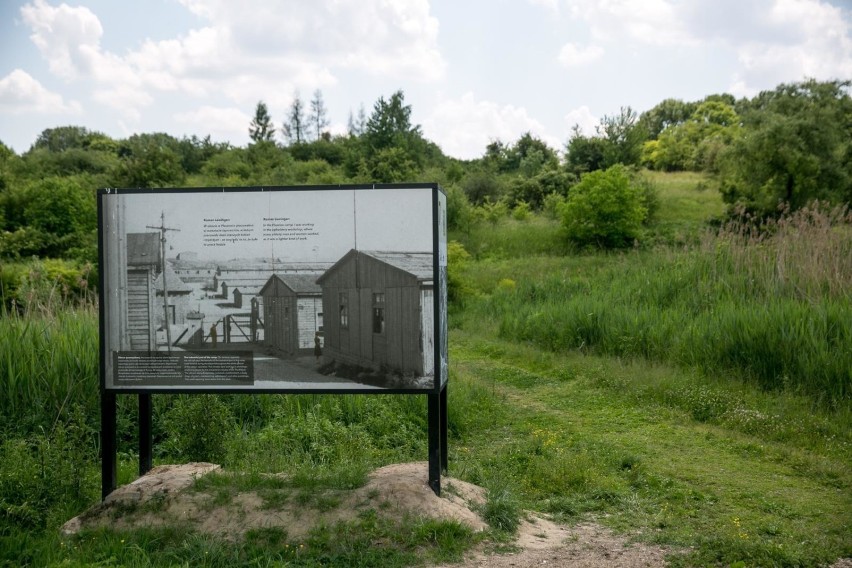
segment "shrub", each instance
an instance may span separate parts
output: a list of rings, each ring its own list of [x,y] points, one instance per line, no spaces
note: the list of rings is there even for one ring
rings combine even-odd
[[[504,188],[499,178],[492,173],[485,171],[474,171],[467,176],[463,183],[463,187],[464,191],[471,203],[478,205],[491,201],[499,200],[504,195]]]
[[[450,241],[448,244],[448,298],[450,302],[460,302],[472,292],[472,286],[461,274],[470,256],[462,244],[456,241]]]
[[[474,210],[467,198],[463,190],[455,186],[452,186],[446,190],[447,202],[447,224],[449,229],[457,229],[465,231],[469,231],[476,220]]]
[[[187,395],[177,398],[174,405],[165,416],[166,426],[170,436],[167,443],[171,450],[183,457],[192,461],[205,461],[216,462],[224,458],[226,451],[226,438],[235,425],[231,412],[221,399],[215,395]]]
[[[27,439],[7,439],[0,443],[0,536],[4,526],[15,526],[28,529],[41,529],[65,520],[71,512],[83,505],[91,502],[97,487],[93,469],[88,466],[96,459],[96,431],[87,423],[84,409],[76,405],[70,412],[67,422],[57,422],[50,432],[42,432]]]
[[[642,188],[632,181],[628,171],[619,164],[604,171],[596,171],[584,175],[579,183],[572,188],[565,203],[559,209],[568,239],[581,246],[594,246],[602,248],[619,248],[629,246],[641,236],[642,225],[648,214]]]
[[[484,219],[488,220],[491,224],[495,224],[500,220],[506,217],[509,211],[508,207],[504,201],[491,202],[489,201],[476,208]]]
[[[531,213],[529,204],[523,201],[519,201],[512,210],[512,216],[515,220],[522,221],[528,219]]]
[[[542,208],[545,215],[549,218],[555,220],[559,218],[559,208],[565,203],[566,197],[563,195],[555,192],[547,195],[544,199]]]

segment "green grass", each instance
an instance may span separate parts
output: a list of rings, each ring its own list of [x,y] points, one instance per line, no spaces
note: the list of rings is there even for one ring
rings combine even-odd
[[[97,359],[98,355],[97,320],[95,312],[89,308],[61,310],[46,316],[20,316],[6,313],[0,314],[0,431],[30,431],[40,428],[49,430],[58,422],[66,419],[73,404],[82,405],[90,415],[97,410],[99,389]]]
[[[653,226],[650,230],[654,241],[664,244],[677,246],[694,245],[700,238],[708,223],[721,219],[727,209],[714,183],[705,174],[694,172],[681,172],[669,173],[647,170],[642,173],[658,190],[659,206],[656,212],[656,218]]]
[[[530,262],[523,263],[527,271],[506,271],[519,279],[515,291],[498,291],[479,309],[498,320],[503,338],[532,342],[544,349],[556,351],[575,349],[609,355],[648,358],[701,369],[708,374],[723,374],[755,381],[766,389],[796,389],[834,405],[852,395],[852,305],[848,301],[827,299],[812,301],[761,294],[756,285],[747,293],[730,294],[733,287],[749,288],[738,273],[711,275],[705,259],[688,252],[668,258],[646,254],[623,256],[601,270],[594,266],[581,272],[566,268],[546,276]]]
[[[548,512],[567,522],[591,518],[643,541],[693,549],[684,557],[672,556],[679,565],[728,564],[743,560],[749,565],[814,565],[851,554],[852,544],[847,537],[852,519],[852,476],[846,467],[852,457],[851,414],[815,411],[809,401],[784,395],[769,396],[744,386],[687,377],[671,368],[571,353],[540,356],[538,349],[462,331],[454,331],[452,354],[455,372],[450,392],[450,408],[467,415],[472,411],[461,398],[472,391],[500,397],[502,411],[488,409],[496,427],[487,430],[463,421],[449,459],[454,473],[474,482],[485,482],[497,472],[511,482],[524,507]],[[736,415],[775,415],[775,428],[754,427],[736,419]],[[728,404],[728,411],[695,419],[694,412],[702,399],[709,404]],[[673,389],[680,389],[678,396],[668,396]]]
[[[55,536],[47,539],[47,546],[29,549],[27,539],[23,534],[16,543],[23,554],[16,559],[23,565],[44,566],[164,566],[235,567],[276,566],[308,567],[317,566],[342,567],[398,567],[416,565],[425,560],[436,562],[458,561],[474,539],[471,531],[456,522],[409,519],[398,522],[385,521],[370,510],[355,521],[316,528],[302,541],[290,540],[283,529],[271,528],[250,530],[244,539],[236,542],[216,536],[193,532],[186,527],[170,526],[154,529],[139,529],[125,532],[106,529],[87,532],[66,540],[59,540]]]
[[[467,306],[453,325],[496,326],[502,338],[533,343],[543,349],[556,352],[574,349],[589,353],[656,360],[701,370],[705,373],[752,381],[764,388],[802,392],[827,405],[838,405],[852,397],[852,267],[852,233],[849,215],[842,208],[831,211],[810,210],[774,224],[769,235],[751,233],[745,224],[726,225],[718,236],[706,235],[700,246],[687,250],[640,250],[631,252],[471,260],[462,266],[456,278],[468,284]]]
[[[760,236],[739,225],[725,226],[720,238],[701,233],[705,223],[723,210],[719,196],[700,175],[648,173],[660,189],[660,213],[650,245],[624,253],[570,252],[563,246],[558,222],[537,216],[486,223],[450,237],[462,242],[472,257],[455,274],[464,281],[463,300],[451,306],[450,449],[450,475],[485,487],[489,499],[481,512],[494,529],[485,536],[505,548],[525,509],[541,511],[565,523],[597,521],[633,540],[671,546],[673,566],[821,566],[852,554],[852,408],[849,401],[852,336],[849,222],[822,210],[781,222]],[[0,566],[258,566],[403,566],[454,560],[479,538],[459,525],[412,518],[395,523],[369,511],[351,523],[320,527],[306,539],[294,540],[282,529],[259,529],[234,542],[176,527],[128,532],[103,530],[62,541],[57,527],[99,499],[98,439],[97,322],[95,310],[40,302],[43,308],[0,321]],[[213,452],[234,475],[203,477],[198,486],[213,496],[210,506],[227,503],[241,490],[256,491],[271,510],[294,503],[325,509],[337,506],[339,493],[362,485],[369,471],[383,464],[426,459],[426,404],[423,396],[222,395],[208,398],[154,395],[155,463],[175,463]],[[119,483],[131,482],[137,470],[135,398],[122,395],[119,399]],[[218,444],[193,444],[184,437],[207,404],[216,409],[214,425],[221,437]]]
[[[456,240],[462,243],[469,254],[476,259],[499,259],[558,254],[569,251],[569,247],[562,236],[562,230],[556,221],[540,216],[534,216],[524,220],[518,220],[507,217],[495,224],[487,221],[479,221],[464,231],[454,231],[448,236],[452,240]]]

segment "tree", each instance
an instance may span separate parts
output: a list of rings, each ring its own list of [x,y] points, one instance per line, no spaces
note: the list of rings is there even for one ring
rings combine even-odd
[[[469,173],[463,182],[462,186],[465,194],[470,202],[475,205],[479,205],[489,202],[500,200],[505,192],[505,190],[500,178],[493,172],[487,169],[479,170],[478,169]]]
[[[692,116],[696,108],[696,103],[689,103],[676,99],[669,99],[664,100],[649,110],[641,114],[639,118],[639,123],[645,130],[649,139],[657,139],[661,133],[667,129],[684,123]]]
[[[537,174],[543,167],[556,165],[558,161],[555,151],[544,142],[527,131],[505,152],[506,159],[503,165],[506,171],[516,171],[521,170],[524,175],[531,177]]]
[[[760,215],[777,214],[780,205],[795,210],[816,199],[838,202],[852,201],[852,114],[852,98],[849,94],[850,81],[820,82],[809,80],[801,83],[783,84],[771,91],[762,92],[745,106],[742,118],[743,132],[720,157],[720,173],[721,189],[726,202],[740,205]]]
[[[183,169],[189,174],[199,173],[207,162],[214,156],[226,151],[230,148],[230,144],[226,142],[222,143],[215,143],[211,141],[211,137],[208,135],[201,139],[194,135],[190,137],[183,137],[179,142],[177,149]]]
[[[367,120],[363,102],[359,107],[357,119],[350,110],[347,127],[349,136],[352,137],[359,137],[365,133]]]
[[[7,219],[6,231],[0,232],[0,256],[15,257],[38,256],[43,257],[80,256],[84,248],[92,249],[81,255],[90,258],[95,257],[96,206],[94,194],[86,181],[75,177],[51,177],[37,180],[25,185],[15,187],[11,194],[4,195],[3,206],[10,214]]]
[[[103,137],[104,135],[100,133],[90,131],[84,127],[80,126],[61,126],[63,127],[50,128],[43,130],[39,135],[29,151],[40,149],[47,150],[53,152],[60,152],[74,148],[83,149],[87,148],[92,139],[98,137]]]
[[[179,154],[179,141],[170,135],[162,133],[133,135],[122,144],[120,149],[121,161],[116,172],[116,185],[123,187],[165,187],[179,185],[184,179],[186,174],[181,165],[181,160]]]
[[[643,163],[655,169],[668,171],[685,170],[703,170],[715,172],[719,153],[736,138],[741,134],[740,118],[723,96],[716,95],[697,105],[689,120],[668,126],[659,136],[657,140],[646,143],[643,149]]]
[[[597,128],[597,134],[606,141],[604,148],[604,167],[609,167],[617,164],[630,165],[638,164],[641,157],[642,144],[647,140],[646,130],[638,122],[638,114],[629,106],[620,108],[619,114],[614,116],[605,115],[601,120]]]
[[[283,132],[289,144],[302,144],[305,140],[306,121],[304,111],[304,107],[299,95],[299,91],[295,91],[293,101],[291,104],[287,119],[283,126]]]
[[[579,125],[575,125],[572,130],[572,133],[566,146],[566,165],[567,169],[577,175],[584,173],[601,169],[604,165],[604,156],[606,143],[604,139],[596,136],[584,136],[580,130]]]
[[[560,168],[550,167],[543,170],[533,177],[519,177],[514,180],[509,190],[508,201],[511,206],[523,202],[529,205],[532,209],[539,210],[543,208],[547,196],[554,194],[564,197],[568,194],[570,188],[576,181],[575,175]]]
[[[7,146],[0,140],[0,200],[2,199],[2,192],[11,182],[12,174],[12,170],[20,159],[11,148]],[[0,230],[3,226],[3,218],[2,207],[0,207]],[[2,201],[0,201],[0,205],[2,205]]]
[[[384,183],[390,183],[408,181],[412,180],[416,171],[416,164],[411,160],[403,149],[398,147],[388,147],[380,150],[369,163],[370,173],[370,179],[377,182]]]
[[[619,164],[606,169],[584,174],[579,183],[572,187],[565,202],[560,206],[559,211],[566,234],[569,240],[581,246],[596,246],[602,248],[619,248],[629,246],[641,236],[642,226],[648,214],[648,209],[644,202],[643,189],[640,185],[633,183],[626,169]]]
[[[315,135],[314,140],[320,140],[324,130],[329,124],[327,117],[327,112],[321,91],[318,88],[314,93],[313,97],[310,102],[310,114],[308,118],[308,123],[314,131]]]
[[[275,130],[266,105],[263,101],[258,101],[256,108],[255,115],[250,125],[249,131],[250,137],[253,142],[270,141],[274,139]]]
[[[380,97],[374,105],[373,112],[367,121],[364,133],[359,140],[361,155],[358,160],[365,160],[367,172],[371,175],[381,172],[383,177],[387,177],[387,172],[395,172],[393,176],[399,176],[402,171],[410,170],[409,178],[422,167],[425,160],[434,153],[434,149],[422,138],[419,125],[411,125],[411,106],[405,104],[404,95],[401,90],[392,94],[389,100]],[[386,153],[391,148],[397,149],[398,152]],[[363,174],[364,168],[359,167],[359,171]]]
[[[392,147],[400,147],[407,151],[411,150],[416,140],[420,138],[420,126],[412,126],[410,118],[413,107],[404,104],[404,93],[400,90],[392,94],[389,100],[380,97],[374,105],[373,112],[367,121],[364,136],[369,148],[375,151]]]

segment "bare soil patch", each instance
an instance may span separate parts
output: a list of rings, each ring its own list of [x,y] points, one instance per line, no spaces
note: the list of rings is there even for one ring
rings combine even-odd
[[[197,478],[220,469],[218,465],[205,463],[159,466],[132,483],[116,490],[103,502],[62,526],[63,534],[72,535],[84,528],[107,526],[122,529],[190,523],[199,531],[238,541],[249,529],[276,527],[284,529],[291,540],[300,540],[318,525],[354,520],[362,511],[371,510],[390,519],[417,516],[459,521],[478,533],[489,528],[477,512],[485,502],[486,492],[483,488],[449,477],[442,478],[442,497],[437,497],[427,484],[428,471],[426,462],[387,465],[373,472],[364,486],[354,490],[324,490],[315,494],[293,493],[293,489],[245,491],[228,494],[210,488],[200,491],[192,487]],[[587,523],[566,527],[532,513],[520,525],[516,541],[507,547],[511,552],[497,553],[494,546],[486,541],[471,552],[461,564],[447,565],[458,567],[511,567],[520,568],[536,566],[607,567],[648,567],[665,566],[666,548],[631,543],[597,524]]]

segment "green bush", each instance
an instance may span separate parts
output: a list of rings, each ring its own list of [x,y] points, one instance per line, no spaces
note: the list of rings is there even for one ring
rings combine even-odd
[[[192,461],[220,462],[225,456],[227,439],[235,427],[235,422],[229,409],[217,395],[185,395],[177,398],[173,406],[166,414],[164,418],[169,437],[166,443],[169,450],[179,456]]]
[[[7,263],[0,265],[0,298],[5,309],[11,309],[14,304],[18,310],[39,310],[53,312],[58,308],[91,301],[97,279],[97,275],[91,264],[81,264],[77,262],[57,259],[50,259],[42,261]]]
[[[464,231],[469,231],[471,227],[476,221],[476,217],[473,207],[468,200],[463,190],[455,186],[451,186],[446,190],[447,202],[447,221],[448,229],[452,230],[456,229]]]
[[[531,213],[529,204],[523,201],[518,201],[512,210],[512,216],[515,220],[522,221],[526,220],[530,217]]]
[[[56,423],[51,431],[39,433],[27,438],[9,438],[0,443],[0,536],[4,531],[4,527],[16,527],[24,529],[42,529],[48,526],[56,526],[77,512],[79,508],[91,502],[96,494],[98,484],[94,468],[90,467],[96,457],[96,432],[87,422],[84,408],[77,406],[71,411],[67,421]]]
[[[593,246],[601,248],[621,248],[631,246],[642,234],[642,226],[648,214],[643,188],[633,182],[628,172],[624,167],[617,165],[603,171],[596,171],[584,175],[579,183],[570,190],[567,200],[559,209],[567,237],[571,241],[581,246]]]
[[[462,244],[456,241],[450,241],[448,244],[448,267],[447,284],[448,298],[451,303],[456,303],[463,302],[465,297],[472,293],[472,288],[470,284],[463,276],[464,267],[471,257]]]

